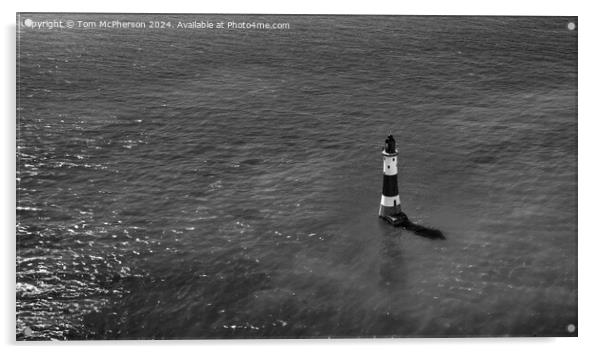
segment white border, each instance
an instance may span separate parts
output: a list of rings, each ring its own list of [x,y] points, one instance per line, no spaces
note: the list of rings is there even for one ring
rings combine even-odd
[[[2,317],[0,330],[4,352],[80,353],[84,350],[93,353],[138,350],[151,353],[163,353],[174,345],[179,352],[213,351],[245,353],[305,353],[309,351],[341,350],[346,353],[362,353],[366,351],[391,352],[414,352],[418,350],[430,353],[507,353],[511,351],[531,351],[566,354],[574,350],[592,352],[600,347],[597,338],[601,319],[600,304],[600,263],[598,253],[602,251],[601,233],[597,222],[601,197],[600,150],[600,91],[597,86],[602,82],[599,67],[601,62],[599,20],[601,14],[596,6],[572,1],[551,1],[531,2],[523,0],[485,1],[433,1],[393,2],[373,0],[354,3],[347,1],[339,3],[320,0],[306,0],[293,3],[282,1],[191,1],[184,4],[173,2],[106,0],[96,2],[72,1],[32,1],[22,0],[2,2],[2,53],[3,85],[2,150],[0,164],[3,168],[4,181],[2,210],[3,242],[3,278],[1,295]],[[502,339],[440,339],[318,340],[291,341],[287,340],[223,341],[106,342],[64,343],[55,344],[14,343],[15,281],[14,261],[15,233],[15,16],[16,11],[61,12],[115,12],[232,13],[341,14],[428,14],[451,15],[537,15],[578,16],[579,50],[579,338],[535,339],[516,338]]]

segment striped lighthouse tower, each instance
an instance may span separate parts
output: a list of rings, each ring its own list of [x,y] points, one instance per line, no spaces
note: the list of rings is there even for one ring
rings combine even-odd
[[[386,140],[384,148],[382,152],[383,158],[383,188],[379,212],[379,216],[384,218],[396,216],[402,213],[400,203],[400,199],[398,190],[397,177],[398,170],[397,163],[398,150],[396,148],[396,142],[392,135],[389,135]]]

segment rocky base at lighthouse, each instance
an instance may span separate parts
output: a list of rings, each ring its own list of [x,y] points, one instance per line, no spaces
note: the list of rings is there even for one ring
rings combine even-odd
[[[407,223],[408,219],[407,215],[404,213],[400,211],[399,213],[392,215],[387,215],[383,216],[381,215],[380,217],[396,227],[399,226],[403,226],[403,224]]]
[[[385,145],[382,152],[383,158],[383,187],[380,207],[379,210],[379,216],[395,227],[402,227],[407,230],[414,232],[415,234],[433,239],[445,239],[443,233],[439,230],[423,226],[413,223],[401,209],[398,185],[397,182],[397,172],[398,174],[397,161],[398,151],[395,140],[390,134],[385,141]]]

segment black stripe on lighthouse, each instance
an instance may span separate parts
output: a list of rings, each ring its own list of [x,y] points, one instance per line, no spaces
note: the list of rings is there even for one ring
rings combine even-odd
[[[390,197],[394,197],[398,195],[399,194],[397,180],[397,175],[383,175],[383,185],[382,194],[385,196]]]

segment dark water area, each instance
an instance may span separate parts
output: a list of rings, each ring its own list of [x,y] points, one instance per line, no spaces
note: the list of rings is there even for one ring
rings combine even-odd
[[[55,15],[31,14],[20,18],[100,20],[219,20],[289,22],[289,30],[17,29],[17,182],[16,339],[254,338],[468,336],[568,336],[567,326],[577,323],[577,30],[566,29],[576,18],[528,17],[229,16]],[[399,186],[402,208],[414,222],[443,230],[447,240],[432,240],[389,225],[378,217],[382,178],[381,144],[391,132],[399,146]]]

